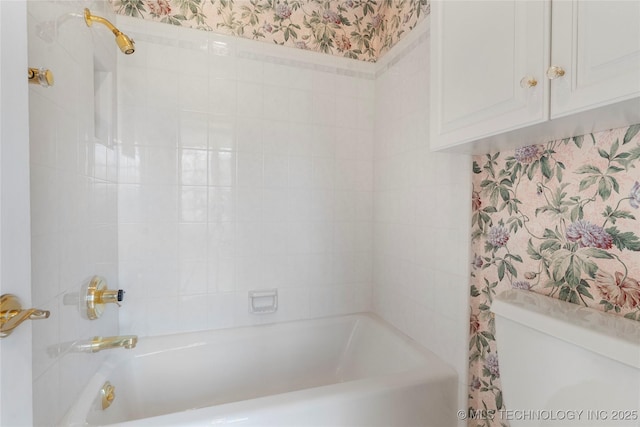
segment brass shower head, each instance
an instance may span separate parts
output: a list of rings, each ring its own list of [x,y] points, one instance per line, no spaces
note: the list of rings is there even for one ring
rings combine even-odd
[[[89,9],[85,7],[84,12],[84,16],[87,26],[92,26],[93,22],[97,22],[102,24],[109,28],[115,36],[117,45],[123,53],[128,55],[134,53],[135,50],[134,41],[115,27],[113,24],[104,18],[94,15],[92,15]]]

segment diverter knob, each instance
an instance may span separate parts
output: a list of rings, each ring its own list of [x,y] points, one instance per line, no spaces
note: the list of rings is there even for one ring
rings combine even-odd
[[[124,295],[124,290],[120,289],[116,290],[108,290],[105,279],[99,276],[94,276],[91,280],[87,288],[86,296],[87,314],[88,318],[92,320],[99,318],[105,310],[105,304],[114,303],[120,306],[119,302],[123,301]]]

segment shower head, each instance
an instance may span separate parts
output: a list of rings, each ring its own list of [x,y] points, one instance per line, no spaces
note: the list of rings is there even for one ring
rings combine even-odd
[[[113,24],[104,18],[94,15],[92,15],[89,9],[85,7],[84,12],[84,18],[88,27],[92,26],[93,22],[97,22],[102,24],[109,28],[115,36],[117,45],[123,53],[128,55],[134,53],[135,51],[134,41],[115,27]]]
[[[135,51],[134,41],[125,34],[120,32],[116,37],[116,42],[118,46],[123,53],[128,55],[134,53]]]

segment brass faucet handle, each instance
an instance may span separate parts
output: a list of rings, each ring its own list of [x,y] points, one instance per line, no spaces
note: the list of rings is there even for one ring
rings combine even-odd
[[[16,295],[7,294],[0,296],[0,339],[8,336],[21,324],[26,320],[36,320],[45,319],[50,316],[50,311],[32,308],[31,309],[23,310],[20,302]]]

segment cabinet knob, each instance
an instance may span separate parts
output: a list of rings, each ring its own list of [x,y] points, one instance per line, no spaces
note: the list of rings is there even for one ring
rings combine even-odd
[[[565,71],[562,67],[556,66],[553,66],[549,67],[546,73],[547,77],[552,80],[561,77],[565,75]]]
[[[530,76],[524,76],[520,81],[520,86],[523,88],[530,88],[535,87],[538,83],[536,79],[534,77]]]

